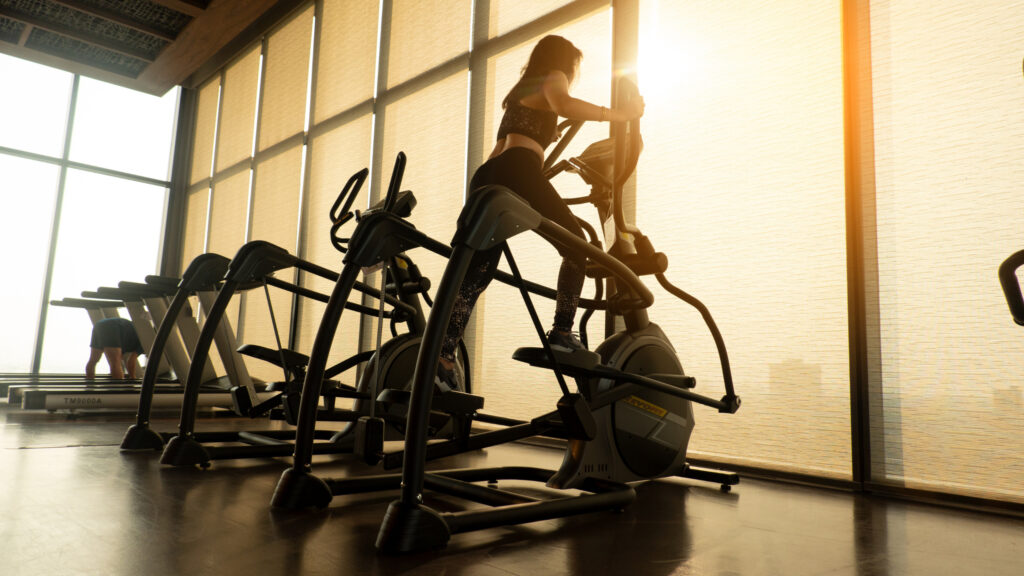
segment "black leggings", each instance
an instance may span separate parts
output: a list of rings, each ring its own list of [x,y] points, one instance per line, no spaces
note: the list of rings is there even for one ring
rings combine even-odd
[[[580,237],[585,239],[582,229],[564,201],[543,174],[541,161],[534,151],[516,146],[485,162],[474,174],[470,186],[471,192],[491,183],[506,186],[530,204],[536,211]],[[462,336],[478,297],[495,276],[502,251],[501,245],[475,253],[459,291],[441,350],[442,358],[453,362],[457,343]],[[555,315],[553,324],[554,330],[571,331],[585,277],[585,256],[562,253],[563,259],[558,276]]]

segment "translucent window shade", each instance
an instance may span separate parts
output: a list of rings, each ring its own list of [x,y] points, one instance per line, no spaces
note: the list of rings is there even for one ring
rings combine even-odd
[[[335,249],[330,240],[330,209],[351,174],[369,165],[371,130],[371,116],[367,115],[326,133],[314,136],[311,140],[309,151],[311,156],[308,183],[307,205],[302,232],[303,258],[340,273],[343,255]],[[331,365],[356,352],[358,345],[359,314],[345,311],[329,356]],[[325,305],[304,297],[300,301],[297,349],[311,350]],[[333,288],[333,283],[318,276],[303,273],[301,285],[328,295]],[[369,192],[365,183],[354,204],[354,208],[366,206]],[[347,237],[355,225],[354,220],[340,232]],[[351,383],[352,374],[346,374],[347,382]]]
[[[692,456],[840,478],[851,477],[848,323],[846,269],[840,3],[836,2],[751,4],[742,10],[723,10],[720,2],[645,2],[641,4],[639,83],[647,105],[642,124],[644,148],[637,171],[637,219],[639,228],[669,257],[668,279],[704,302],[711,310],[728,347],[737,393],[743,397],[743,408],[732,416],[695,406],[696,428],[690,443]],[[697,391],[716,398],[722,393],[721,371],[714,343],[698,312],[648,280],[656,300],[650,316],[669,336],[687,373],[697,378]]]
[[[211,172],[220,88],[220,78],[219,74],[198,89],[197,99],[196,124],[194,133],[191,168],[190,185],[211,176]]]
[[[871,4],[879,295],[881,343],[881,380],[872,387],[872,457],[876,480],[915,488],[1024,502],[1024,373],[1020,368],[1024,350],[1024,330],[1012,323],[996,278],[999,263],[1024,246],[1020,215],[1024,213],[1019,164],[1024,152],[1020,39],[1024,31],[1024,14],[997,4],[980,2],[943,4],[903,0]]]
[[[385,192],[398,151],[404,151],[408,158],[402,187],[413,191],[418,203],[409,220],[421,231],[444,242],[450,240],[455,230],[456,219],[462,207],[465,188],[466,119],[464,102],[466,97],[468,73],[461,72],[437,82],[424,89],[389,104],[385,107],[382,161],[383,167],[379,193]],[[426,251],[416,251],[411,255],[424,274],[437,284],[447,261]]]
[[[209,204],[209,187],[203,186],[197,189],[189,191],[186,200],[184,227],[182,238],[181,271],[183,272],[195,257],[203,253],[206,233],[207,215]]]
[[[377,0],[355,2],[324,2],[319,41],[319,51],[316,78],[314,121],[318,123],[373,97],[379,8]]]
[[[382,156],[382,173],[377,191],[378,195],[385,192],[398,152],[403,151],[408,157],[402,188],[414,191],[418,204],[410,217],[411,222],[426,234],[447,243],[454,233],[456,220],[462,206],[465,187],[466,119],[465,108],[468,74],[461,72],[447,78],[441,79],[425,88],[388,104],[384,109],[384,122]],[[410,255],[425,276],[433,281],[435,289],[446,264],[445,260],[425,250],[415,250]],[[367,334],[376,334],[377,319],[367,319]],[[377,288],[380,282],[379,273],[364,280]]]
[[[78,297],[83,290],[94,290],[101,286],[115,286],[122,280],[142,282],[146,275],[157,273],[156,264],[159,254],[166,196],[166,188],[70,169],[67,175],[61,226],[58,239],[51,291],[51,298]],[[48,316],[43,349],[42,372],[81,372],[87,357],[91,323],[84,311],[51,306]]]
[[[72,74],[9,56],[0,53],[0,75],[8,86],[17,88],[0,90],[0,146],[58,157],[62,155],[67,114],[73,78]]]
[[[170,90],[161,98],[110,84],[82,77],[79,87],[70,153],[70,160],[162,180],[168,178],[175,123],[179,89]]]
[[[262,150],[287,138],[303,132],[305,119],[313,9],[312,5],[267,37],[266,72],[264,80],[258,149]]]
[[[248,213],[248,202],[250,183],[250,171],[243,170],[215,184],[212,193],[209,232],[207,243],[207,252],[219,254],[231,259],[245,242]],[[238,327],[239,300],[235,297],[229,305],[229,311],[226,315],[232,327]]]
[[[529,418],[552,409],[561,394],[552,372],[535,368],[512,360],[512,354],[517,347],[539,345],[537,334],[518,290],[494,281],[478,301],[474,327],[467,339],[473,358],[474,390],[486,394],[488,409],[508,417]],[[579,76],[572,89],[573,96],[601,104],[607,104],[611,78],[611,31],[608,10],[603,10],[552,32],[565,36],[584,53]],[[484,157],[490,152],[503,111],[501,101],[518,79],[538,37],[490,59],[487,64],[488,82],[485,122]],[[525,278],[551,287],[555,286],[561,259],[553,247],[537,235],[530,233],[517,235],[510,243],[517,264]],[[576,136],[563,158],[579,153],[587,144],[608,137],[607,124],[589,123]],[[580,178],[572,176],[557,179],[552,183],[563,197],[585,196],[588,191]],[[553,300],[531,296],[545,330],[549,330],[554,308]],[[603,316],[597,316],[590,327],[592,342],[598,342],[602,336]],[[573,211],[596,226],[595,212],[587,205]],[[592,284],[588,281],[584,288],[584,296],[592,294]],[[502,268],[509,269],[503,259]]]
[[[493,0],[489,2],[491,12],[489,22],[488,38],[492,38],[506,33],[532,21],[571,2],[567,0]]]
[[[261,286],[247,291],[241,296],[245,298],[244,315],[239,332],[240,343],[261,345],[272,350],[278,350],[278,340],[281,346],[287,348],[289,344],[289,334],[291,323],[291,309],[293,298],[292,293],[272,286],[265,288]],[[245,363],[249,374],[254,378],[268,382],[284,380],[284,373],[281,368],[268,362],[247,359]],[[290,272],[275,274],[280,280],[292,281],[293,277]],[[277,332],[275,337],[275,324]]]
[[[248,203],[250,176],[250,171],[241,171],[215,184],[213,189],[208,242],[207,250],[231,258],[246,239],[246,227],[248,216]]]
[[[254,173],[255,178],[252,222],[250,239],[266,241],[282,248],[291,254],[297,254],[296,243],[302,150],[300,143],[258,163]],[[292,296],[290,292],[270,287],[270,301],[273,308],[273,319],[268,308],[267,295],[263,289],[246,293],[246,304],[242,327],[245,342],[277,348],[273,323],[277,322],[277,329],[282,345],[288,346]],[[284,376],[280,369],[251,362],[253,377],[265,379],[279,379]],[[283,281],[294,282],[294,270],[283,270],[274,275]]]
[[[0,174],[4,174],[5,184],[0,190],[0,204],[6,207],[0,211],[0,245],[17,249],[4,249],[5,266],[11,271],[17,271],[16,277],[10,277],[0,284],[0,297],[5,302],[14,304],[5,307],[5,321],[11,329],[0,331],[0,372],[27,372],[31,371],[40,307],[59,172],[55,166],[0,154]]]
[[[254,128],[255,108],[257,99],[260,58],[260,46],[255,46],[241,58],[226,69],[222,90],[223,90],[216,156],[215,170],[219,172],[249,157],[252,151]]]
[[[292,254],[296,253],[298,206],[301,184],[300,177],[302,165],[302,147],[300,143],[260,161],[255,168],[254,177],[255,178],[252,226],[250,240],[265,240],[283,248]]]
[[[390,25],[387,82],[388,87],[396,85],[468,51],[470,34],[471,4],[470,0],[452,0],[445,2],[426,0],[394,0]]]

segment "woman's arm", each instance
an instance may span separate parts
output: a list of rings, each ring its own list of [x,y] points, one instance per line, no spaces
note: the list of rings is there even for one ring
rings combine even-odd
[[[543,83],[543,94],[552,111],[562,117],[574,120],[605,121],[627,121],[642,116],[644,111],[644,103],[642,97],[630,101],[626,106],[612,109],[601,106],[573,97],[569,93],[569,83],[565,74],[556,70],[550,72]]]

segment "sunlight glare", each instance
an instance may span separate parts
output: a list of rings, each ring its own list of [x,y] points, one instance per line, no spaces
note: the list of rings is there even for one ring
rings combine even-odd
[[[705,71],[706,64],[696,35],[688,32],[680,34],[677,21],[671,28],[659,19],[659,0],[649,0],[642,3],[637,67],[638,85],[648,107],[655,108],[674,106],[697,90]]]

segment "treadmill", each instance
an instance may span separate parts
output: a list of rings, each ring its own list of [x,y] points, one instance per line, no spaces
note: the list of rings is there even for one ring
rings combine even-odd
[[[0,376],[0,397],[7,398],[11,389],[15,389],[14,404],[20,403],[20,389],[31,387],[82,385],[89,383],[99,385],[131,384],[133,380],[121,379],[114,379],[106,376],[102,376],[92,381],[87,381],[82,373],[10,373]],[[81,309],[86,312],[93,325],[103,319],[119,317],[119,309],[124,307],[125,303],[119,299],[99,298],[66,298],[59,300],[52,300],[49,305],[61,307]]]
[[[198,338],[199,327],[189,306],[185,305],[175,319],[167,318],[167,297],[177,291],[178,279],[150,275],[144,283],[121,282],[117,288],[105,287],[82,295],[94,299],[117,300],[123,302],[136,324],[140,339],[148,351],[148,362],[161,361],[160,374],[167,373],[163,365],[167,364],[177,377],[173,380],[160,379],[153,393],[152,408],[159,410],[178,409],[181,404],[183,386],[178,381],[188,374],[191,358],[189,351],[193,349]],[[80,379],[75,382],[58,380],[41,384],[10,387],[8,394],[9,401],[28,410],[119,410],[130,411],[138,407],[142,381],[87,381]],[[230,324],[224,319],[218,330],[217,347],[227,374],[219,378],[209,360],[204,362],[201,407],[231,408],[232,404],[230,388],[241,385],[255,386],[258,395],[268,397],[250,377],[238,353]],[[162,345],[160,350],[153,350],[155,328],[163,322],[174,322],[176,330]],[[216,285],[196,294],[202,306],[208,306],[215,297]]]

